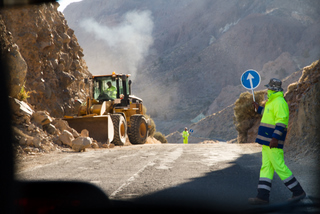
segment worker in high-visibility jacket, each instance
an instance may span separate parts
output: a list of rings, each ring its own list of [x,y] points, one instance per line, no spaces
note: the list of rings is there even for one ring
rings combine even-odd
[[[288,105],[284,98],[281,79],[272,78],[269,83],[270,84],[265,85],[268,89],[268,99],[264,108],[260,106],[255,102],[252,103],[258,113],[262,114],[262,117],[256,140],[257,143],[262,144],[262,165],[260,171],[260,176],[257,189],[259,194],[254,198],[249,198],[248,202],[255,205],[268,204],[272,180],[273,180],[274,172],[276,172],[287,188],[292,192],[292,196],[288,201],[298,201],[304,198],[306,194],[300,184],[287,166],[285,165],[283,147],[287,132],[287,128],[289,119],[289,110]]]
[[[116,99],[117,92],[117,88],[115,86],[114,87],[110,81],[108,83],[107,81],[108,88],[106,90],[107,95],[111,98],[114,99]]]
[[[188,144],[188,140],[189,134],[187,127],[185,127],[185,129],[182,134],[183,140],[183,144]]]

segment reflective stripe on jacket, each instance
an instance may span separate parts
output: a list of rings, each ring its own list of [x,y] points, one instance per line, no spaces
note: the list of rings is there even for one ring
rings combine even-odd
[[[272,138],[278,139],[278,148],[283,148],[284,143],[287,132],[287,128],[289,119],[289,110],[288,105],[283,96],[283,92],[273,92],[269,97],[264,108],[260,106],[257,112],[263,115],[261,121],[258,132],[258,135],[255,141],[260,144],[269,146],[269,144]]]

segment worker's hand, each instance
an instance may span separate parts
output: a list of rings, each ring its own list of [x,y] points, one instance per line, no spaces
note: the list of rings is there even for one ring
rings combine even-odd
[[[273,148],[277,148],[278,146],[278,139],[274,138],[271,139],[273,140],[271,140],[269,145],[270,149]]]
[[[257,112],[257,109],[258,111],[259,105],[257,102],[252,102],[252,104]]]

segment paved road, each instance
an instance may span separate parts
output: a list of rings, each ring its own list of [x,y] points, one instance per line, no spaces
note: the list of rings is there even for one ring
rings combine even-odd
[[[110,199],[133,200],[139,203],[155,203],[180,202],[201,205],[210,207],[217,206],[224,206],[232,204],[232,209],[247,208],[247,198],[255,196],[261,162],[261,148],[256,144],[248,144],[244,145],[220,143],[214,144],[188,144],[144,145],[123,147],[114,149],[92,150],[81,153],[67,153],[53,159],[51,163],[39,164],[18,173],[17,178],[23,180],[77,180],[89,182],[98,186],[108,195]],[[285,187],[279,177],[275,176],[270,202],[277,203],[284,201],[292,195]]]

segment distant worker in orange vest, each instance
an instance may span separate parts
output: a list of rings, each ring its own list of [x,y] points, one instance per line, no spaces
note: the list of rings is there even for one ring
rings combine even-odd
[[[182,135],[183,139],[183,144],[188,144],[188,139],[189,133],[187,127],[185,127],[185,130],[184,130]]]

